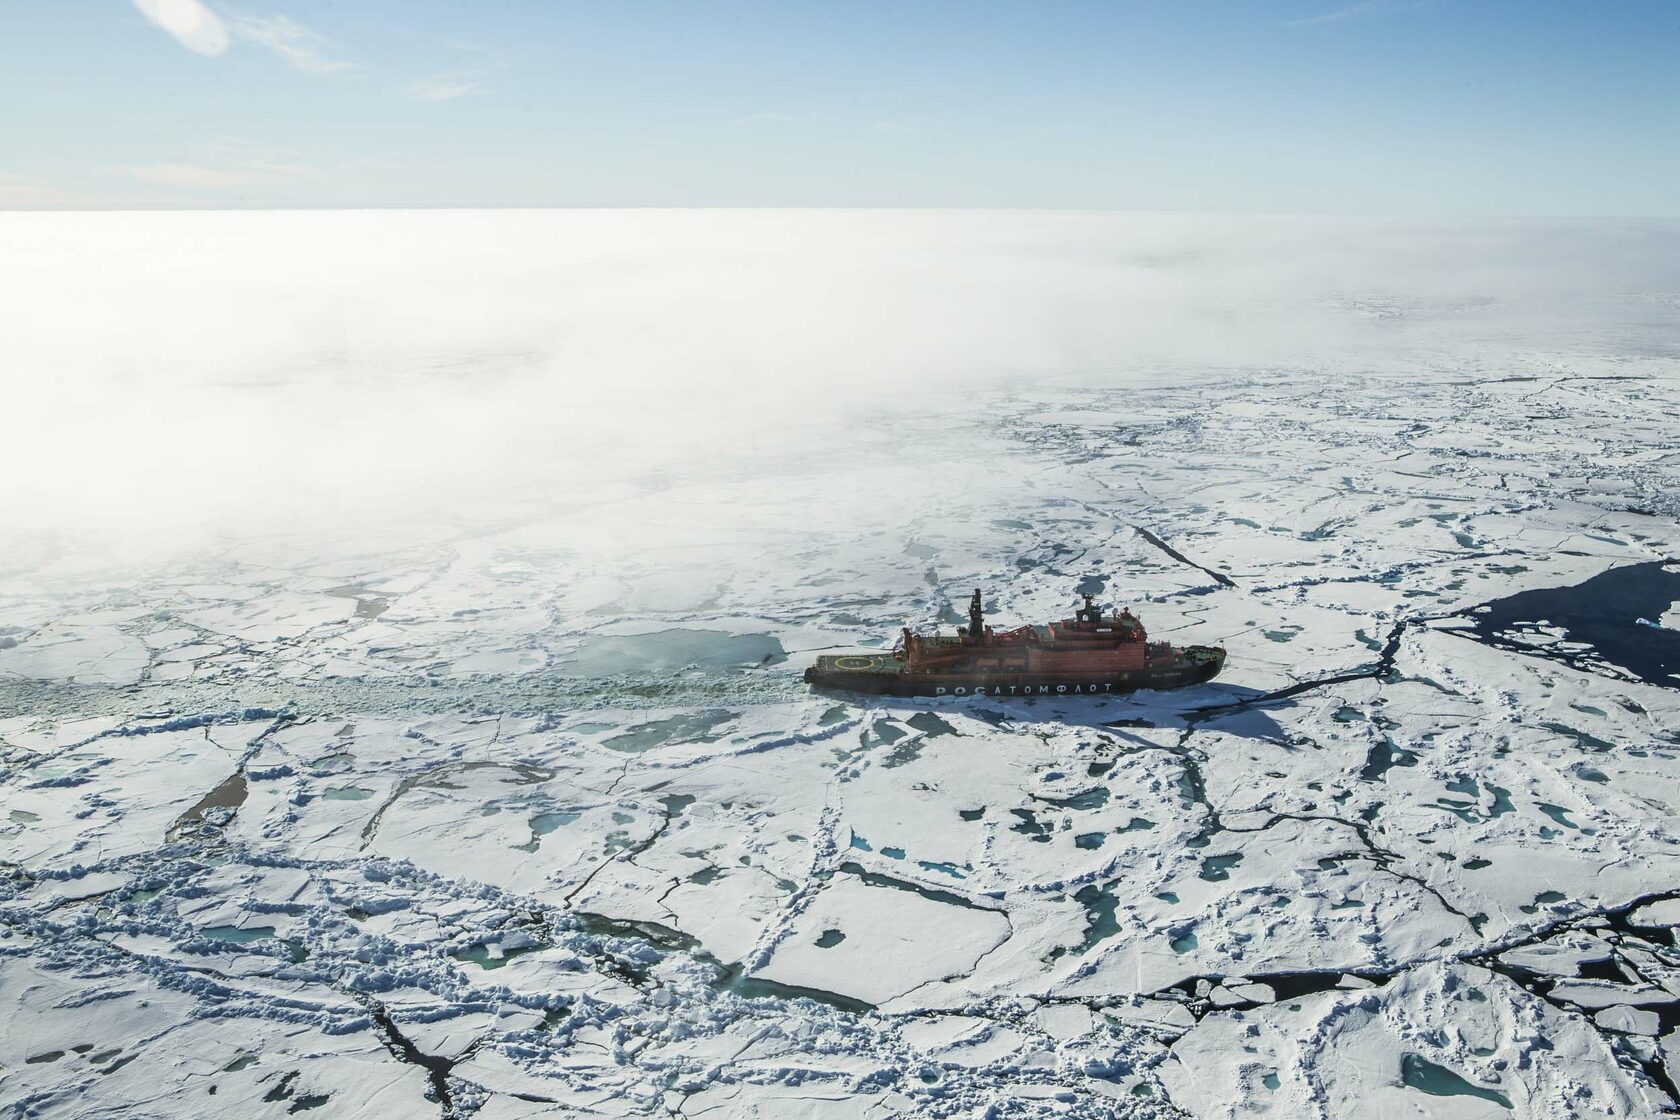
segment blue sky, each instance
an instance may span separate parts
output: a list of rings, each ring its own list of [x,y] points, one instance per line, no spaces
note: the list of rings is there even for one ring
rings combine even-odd
[[[881,206],[1195,210],[1463,216],[1680,216],[1680,2],[1502,2],[1498,0],[1334,0],[1099,2],[756,2],[339,0],[0,0],[0,206]]]

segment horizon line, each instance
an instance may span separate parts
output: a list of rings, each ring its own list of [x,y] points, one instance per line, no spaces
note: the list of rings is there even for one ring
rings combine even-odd
[[[1146,215],[1200,217],[1386,221],[1563,222],[1680,222],[1680,214],[1511,214],[1459,213],[1452,214],[1254,209],[1250,210],[1130,207],[868,204],[838,205],[798,204],[700,204],[678,205],[637,203],[615,204],[419,202],[413,203],[319,205],[309,204],[217,204],[183,203],[19,206],[0,203],[0,214],[287,213],[444,212],[791,212],[826,213],[1001,213],[1103,216],[1108,215]]]

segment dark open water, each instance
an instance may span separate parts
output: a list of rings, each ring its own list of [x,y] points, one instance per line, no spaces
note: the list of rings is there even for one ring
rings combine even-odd
[[[1647,683],[1672,688],[1680,687],[1680,632],[1654,624],[1680,597],[1680,572],[1659,561],[1617,567],[1574,586],[1525,591],[1488,603],[1469,616],[1475,623],[1475,637],[1495,646],[1561,661],[1578,668],[1590,670],[1595,659],[1618,667]],[[1536,633],[1547,624],[1565,629],[1568,641],[1590,644],[1590,651],[1541,647],[1519,640],[1523,632]]]

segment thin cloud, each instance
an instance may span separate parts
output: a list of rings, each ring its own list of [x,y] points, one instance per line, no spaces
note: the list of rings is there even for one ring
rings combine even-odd
[[[176,39],[183,47],[209,57],[220,56],[227,51],[230,41],[228,31],[219,17],[199,0],[132,0],[135,6],[147,20]]]
[[[738,117],[728,123],[737,126],[772,125],[800,125],[814,123],[828,119],[820,115],[808,113],[794,113],[772,110],[755,112]]]
[[[472,40],[449,37],[429,36],[430,41],[434,42],[438,45],[456,51],[472,54],[489,55],[493,53],[492,48],[485,44]]]
[[[398,87],[398,92],[409,100],[424,103],[439,103],[490,92],[489,79],[504,68],[499,53],[489,46],[470,40],[421,35],[413,37],[433,51],[441,50],[455,56],[454,61],[441,61],[431,74],[408,81]]]
[[[339,55],[340,47],[334,40],[285,15],[263,16],[242,16],[232,17],[231,26],[233,34],[240,39],[264,47],[292,67],[308,73],[327,73],[353,71],[361,67]]]
[[[139,164],[114,165],[110,170],[128,178],[158,185],[203,190],[232,190],[247,186],[258,179],[257,175],[247,169],[234,169],[186,163]]]
[[[1426,0],[1360,0],[1342,8],[1309,17],[1285,21],[1285,26],[1299,27],[1314,26],[1338,22],[1357,17],[1396,12],[1420,6]]]
[[[76,200],[78,196],[37,181],[18,176],[0,173],[0,209],[30,209],[66,205]]]
[[[269,156],[253,155],[248,157],[223,159],[212,163],[169,162],[112,165],[107,171],[132,180],[162,186],[199,191],[233,191],[281,180],[312,175],[316,170],[310,166]]]
[[[472,76],[455,76],[428,79],[412,83],[403,89],[405,96],[412,100],[430,103],[444,102],[483,92],[484,87]]]
[[[831,130],[844,128],[865,129],[891,136],[915,135],[921,129],[914,121],[899,117],[863,117],[831,112],[792,112],[767,110],[736,117],[727,122],[731,127],[751,128],[758,127],[777,128],[786,127],[819,128]]]
[[[341,43],[285,14],[261,15],[229,12],[224,19],[201,0],[131,0],[146,18],[190,49],[210,57],[224,55],[234,40],[259,46],[296,70],[314,74],[380,74],[345,56]],[[469,40],[439,39],[437,45],[471,58],[469,64],[397,85],[396,75],[385,75],[388,89],[416,103],[443,103],[487,92],[485,74],[500,68],[491,48]],[[227,189],[248,183],[248,170],[209,164],[160,163],[145,165],[125,165],[121,173],[153,182],[207,189]]]

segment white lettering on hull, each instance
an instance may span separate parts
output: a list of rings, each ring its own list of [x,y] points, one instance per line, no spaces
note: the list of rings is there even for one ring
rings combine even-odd
[[[1111,692],[1114,685],[1110,683],[1084,685],[1060,683],[1056,684],[993,686],[976,686],[971,689],[965,686],[959,686],[949,689],[943,686],[935,686],[934,696],[987,696],[1047,695],[1056,694],[1091,694]]]

